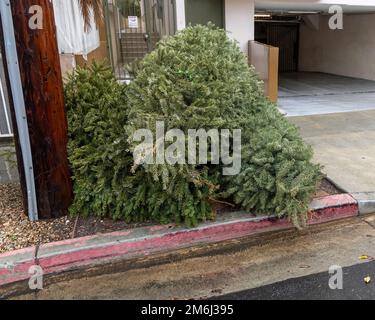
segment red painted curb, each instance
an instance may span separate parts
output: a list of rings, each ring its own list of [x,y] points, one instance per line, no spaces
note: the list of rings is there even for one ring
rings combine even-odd
[[[330,196],[314,199],[311,205],[311,212],[309,215],[309,225],[314,225],[318,224],[351,217],[358,216],[359,214],[359,210],[357,201],[349,194],[342,194]]]
[[[230,220],[208,223],[198,228],[192,229],[186,229],[173,226],[156,226],[81,238],[48,244],[40,247],[38,253],[38,260],[35,261],[34,256],[35,248],[29,248],[0,255],[0,286],[29,279],[28,269],[36,263],[42,267],[45,275],[75,269],[84,266],[93,265],[121,257],[125,259],[144,256],[159,252],[164,252],[196,245],[208,244],[267,232],[294,228],[292,224],[285,219],[280,220],[265,217],[257,219],[241,215]],[[346,218],[358,216],[358,205],[355,199],[348,195],[344,194],[315,199],[312,204],[312,210],[309,214],[308,225],[314,225]]]

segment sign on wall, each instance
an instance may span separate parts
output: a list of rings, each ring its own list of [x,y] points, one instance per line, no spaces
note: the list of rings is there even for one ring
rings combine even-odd
[[[139,24],[138,17],[136,16],[129,16],[128,19],[128,27],[132,29],[137,29],[139,28]]]

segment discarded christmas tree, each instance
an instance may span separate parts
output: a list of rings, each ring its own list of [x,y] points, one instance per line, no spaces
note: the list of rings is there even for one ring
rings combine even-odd
[[[86,103],[91,99],[83,84],[80,101],[71,103],[69,115],[70,123],[77,116],[75,110],[82,104],[89,108],[79,116],[86,119],[79,122],[81,127],[73,136],[70,150],[77,190],[73,213],[87,207],[89,211],[131,221],[155,220],[163,222],[177,221],[192,225],[214,217],[210,203],[220,200],[232,202],[252,213],[275,215],[290,218],[298,228],[304,225],[309,202],[316,188],[320,175],[319,166],[311,164],[312,153],[311,148],[304,144],[296,129],[278,111],[275,105],[263,96],[262,87],[253,69],[248,66],[246,59],[237,44],[228,39],[226,32],[212,27],[197,26],[188,28],[174,37],[161,41],[156,49],[143,60],[137,68],[135,80],[129,85],[123,88],[124,98],[119,98],[123,103],[111,105],[103,118],[94,121],[102,122],[113,121],[101,132],[86,123],[91,108],[108,108],[104,105]],[[224,164],[213,164],[210,158],[206,164],[165,164],[131,165],[132,152],[137,145],[131,138],[137,129],[149,129],[156,135],[156,122],[163,122],[166,130],[179,129],[188,137],[188,129],[227,129],[231,132],[237,129],[242,130],[242,166],[238,175],[223,176]],[[92,152],[82,153],[82,149],[100,148],[104,149],[96,153],[95,170],[91,169]],[[76,91],[72,80],[68,92]],[[89,134],[92,139],[77,138],[81,135]],[[91,85],[101,87],[100,83],[90,81]],[[102,152],[112,158],[99,157]],[[117,116],[108,117],[107,112],[111,112]],[[100,192],[91,192],[99,186]],[[75,141],[80,141],[78,150]],[[94,186],[90,186],[88,181],[92,181]]]

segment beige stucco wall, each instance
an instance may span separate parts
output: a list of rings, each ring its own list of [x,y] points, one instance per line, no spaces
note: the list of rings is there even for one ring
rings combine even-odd
[[[245,54],[248,54],[248,44],[250,40],[254,40],[254,20],[255,4],[254,0],[225,0],[225,27],[228,32],[229,36],[238,41],[241,48]]]
[[[374,35],[375,25],[375,14],[363,14],[359,15],[344,15],[344,30],[330,30],[328,26],[329,16],[321,16],[319,20],[319,30],[315,30],[311,27],[304,24],[301,26],[300,41],[300,71],[312,71],[329,73],[353,77],[375,80],[375,39]]]
[[[102,62],[107,61],[109,64],[110,60],[110,59],[108,55],[108,45],[107,38],[105,20],[101,21],[98,27],[99,30],[100,44],[98,48],[90,52],[87,56],[88,57],[84,57],[81,55],[77,55],[76,58],[76,63],[77,65],[82,67],[88,64],[90,64],[94,61],[98,62]]]
[[[60,54],[60,61],[61,69],[64,81],[68,73],[70,73],[74,70],[76,66],[76,62],[75,57],[73,54]]]
[[[102,21],[99,26],[100,43],[99,47],[88,54],[86,58],[81,55],[67,54],[60,54],[60,63],[64,79],[68,73],[70,73],[78,66],[82,67],[93,62],[93,61],[100,62],[106,61],[109,62],[108,50],[107,45],[108,45],[107,40],[106,30],[104,21]]]

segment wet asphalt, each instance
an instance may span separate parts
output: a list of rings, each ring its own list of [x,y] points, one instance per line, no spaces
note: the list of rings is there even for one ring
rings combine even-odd
[[[375,261],[355,265],[342,269],[343,288],[332,290],[329,285],[330,277],[339,273],[329,274],[328,272],[309,275],[304,277],[296,278],[257,288],[234,293],[214,298],[220,300],[375,300]],[[364,279],[369,276],[371,278],[371,282],[367,284]],[[332,282],[337,285],[337,281]]]

